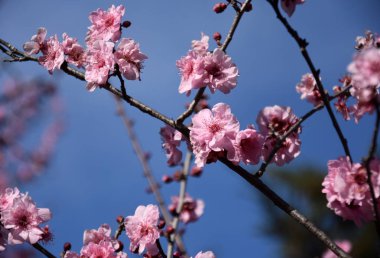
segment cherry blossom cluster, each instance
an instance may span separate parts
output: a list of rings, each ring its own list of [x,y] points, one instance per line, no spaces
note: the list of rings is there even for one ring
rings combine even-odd
[[[365,37],[357,37],[356,42],[356,48],[358,51],[355,55],[352,61],[347,68],[349,75],[344,77],[342,80],[344,86],[352,85],[349,93],[355,98],[355,102],[352,106],[347,106],[348,96],[341,96],[335,104],[338,111],[342,113],[344,119],[349,120],[352,115],[357,123],[361,117],[367,113],[373,113],[379,98],[378,90],[380,86],[380,38],[371,32],[367,32]],[[335,85],[334,89],[335,93],[339,91],[343,88]]]
[[[361,163],[351,163],[348,157],[341,157],[336,160],[330,160],[328,163],[328,173],[322,184],[323,188],[322,192],[325,193],[328,202],[327,206],[340,216],[346,220],[350,220],[354,221],[356,225],[361,225],[363,222],[374,221],[374,207],[369,188],[366,168]],[[380,205],[380,160],[374,159],[370,162],[371,180],[374,189],[376,201],[376,205]]]
[[[219,48],[217,48],[212,52],[208,52],[209,44],[209,36],[202,34],[201,40],[192,40],[192,48],[187,55],[183,57],[176,63],[181,75],[181,80],[179,88],[179,93],[185,93],[189,96],[192,89],[197,89],[208,86],[208,87],[213,94],[218,90],[226,94],[230,92],[237,84],[238,70],[236,66],[232,61],[232,59]]]
[[[111,258],[128,258],[127,254],[121,251],[122,249],[122,244],[117,240],[111,236],[111,227],[107,224],[103,224],[97,229],[85,230],[83,237],[83,246],[79,254],[76,253],[70,250],[67,250],[64,255],[64,258],[90,258],[94,257]]]
[[[195,162],[198,167],[202,167],[207,163],[215,161],[220,157],[224,157],[236,164],[241,161],[247,164],[257,164],[261,159],[265,161],[275,147],[278,139],[286,133],[298,120],[289,107],[284,107],[276,106],[264,108],[258,115],[257,120],[259,127],[259,132],[253,125],[249,125],[246,129],[240,131],[240,125],[236,117],[232,114],[229,106],[224,103],[218,103],[211,109],[204,109],[192,117],[192,125],[190,128],[190,140],[192,148],[196,158]],[[279,166],[289,162],[300,154],[300,142],[299,137],[300,129],[296,129],[283,141],[271,162],[275,162]]]
[[[1,223],[0,230],[0,251],[4,251],[7,245],[12,245],[26,243],[34,244],[40,241],[51,237],[47,227],[42,228],[40,225],[50,220],[51,216],[50,210],[46,208],[38,208],[32,199],[28,194],[21,193],[17,188],[7,188],[0,193],[0,219]]]
[[[69,37],[67,33],[62,33],[63,41],[59,42],[57,35],[46,39],[47,32],[45,28],[39,28],[36,35],[32,36],[31,40],[24,44],[24,49],[29,55],[43,53],[38,59],[40,64],[42,65],[51,73],[55,70],[60,68],[66,63],[71,64],[79,68],[83,67],[85,70],[85,79],[88,83],[86,88],[90,91],[94,91],[98,87],[107,84],[109,77],[120,73],[128,80],[140,80],[140,72],[143,66],[143,62],[148,57],[140,51],[139,44],[132,39],[128,38],[121,38],[122,18],[126,9],[121,5],[116,7],[113,5],[106,11],[99,9],[91,13],[89,17],[91,24],[88,30],[86,38],[86,50],[79,44],[76,38]],[[114,45],[119,41],[118,46]]]
[[[0,160],[0,190],[21,181],[22,182],[28,181],[38,174],[39,176],[48,163],[53,152],[57,141],[62,131],[62,123],[60,104],[59,100],[56,94],[56,89],[54,85],[48,82],[40,80],[25,82],[13,80],[9,80],[4,83],[0,97],[0,147],[1,151]],[[40,141],[34,148],[24,143],[22,139],[28,136],[29,129],[33,126],[33,122],[44,117],[55,116],[52,122],[42,133]],[[53,112],[46,112],[46,110],[52,110]]]

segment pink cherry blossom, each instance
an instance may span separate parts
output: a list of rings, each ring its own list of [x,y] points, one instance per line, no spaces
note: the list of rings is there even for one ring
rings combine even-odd
[[[121,72],[125,78],[129,80],[133,80],[140,79],[140,72],[143,66],[143,61],[148,57],[140,51],[139,44],[134,41],[135,40],[123,38],[117,48],[114,54],[116,63],[118,64]]]
[[[316,82],[313,75],[310,73],[306,73],[308,74],[303,75],[301,81],[296,87],[296,91],[301,94],[301,99],[305,99],[309,102],[316,106],[322,102],[321,96],[317,87]]]
[[[99,243],[95,243],[91,242],[87,245],[84,246],[81,250],[81,258],[127,258],[127,255],[124,253],[115,253],[115,250],[110,242],[106,241],[100,241]]]
[[[263,154],[264,160],[268,160],[267,159],[275,146],[277,141],[277,138],[283,135],[296,123],[297,123],[298,119],[293,113],[290,107],[282,107],[276,105],[272,107],[267,107],[260,111],[258,115],[257,120],[258,125],[261,132],[265,138],[265,142],[263,148]],[[299,138],[300,127],[288,136],[282,144],[281,148],[277,151],[273,158],[271,162],[275,162],[278,166],[282,166],[286,163],[288,163],[295,158],[300,154],[300,148],[301,142]]]
[[[98,230],[93,229],[84,231],[83,240],[83,245],[87,245],[91,242],[97,244],[101,241],[111,241],[111,229],[109,225],[108,224],[104,224],[100,226]]]
[[[196,258],[216,258],[215,254],[211,251],[202,252],[202,251],[198,253],[197,254],[195,257]]]
[[[362,88],[371,87],[378,88],[380,84],[380,49],[374,48],[369,48],[359,52],[354,58],[353,62],[348,66],[348,70],[352,75],[352,81],[353,87],[358,88]],[[369,100],[364,99],[365,102]]]
[[[367,176],[366,169],[361,164],[357,163],[351,164],[349,158],[341,157],[337,160],[330,160],[328,163],[328,173],[322,184],[323,188],[322,193],[325,193],[328,202],[327,206],[337,214],[345,219],[352,220],[358,225],[360,225],[364,222],[374,220],[373,204],[367,182]],[[371,161],[370,166],[372,178],[371,178],[375,191],[375,197],[379,203],[380,189],[380,161],[376,159]]]
[[[238,164],[239,161],[238,152],[235,145],[236,134],[238,133],[240,124],[231,112],[230,107],[226,104],[222,103],[218,103],[211,109],[203,109],[192,117],[192,125],[190,128],[190,139],[193,151],[195,155],[195,162],[198,167],[203,167],[209,158],[213,157],[215,153],[219,153],[223,155],[226,151],[227,159]]]
[[[233,63],[231,58],[220,49],[216,48],[213,53],[209,53],[209,54],[205,56],[204,61],[205,79],[205,83],[209,88],[212,94],[217,90],[218,90],[226,94],[230,92],[237,84],[238,70],[235,64]]]
[[[282,9],[286,12],[289,17],[291,17],[294,12],[296,8],[296,5],[301,4],[302,4],[306,1],[304,0],[281,0],[281,5]]]
[[[135,215],[126,217],[125,220],[125,227],[126,233],[130,241],[130,250],[133,251],[137,250],[140,255],[148,245],[155,245],[156,240],[160,237],[160,234],[157,226],[159,218],[159,211],[157,205],[151,205],[143,206],[141,205],[136,208]]]
[[[58,38],[56,34],[54,37],[51,37],[46,41],[41,49],[43,56],[39,57],[38,59],[39,63],[43,66],[48,70],[50,74],[56,69],[60,69],[60,68],[64,61],[64,52],[62,44],[58,41]]]
[[[28,55],[37,54],[38,54],[41,49],[43,48],[47,32],[45,28],[44,27],[40,27],[37,32],[37,34],[32,36],[31,41],[27,42],[23,45],[23,49],[25,50]]]
[[[181,162],[182,156],[182,152],[176,147],[179,147],[182,139],[182,134],[178,131],[167,125],[166,126],[161,128],[160,131],[161,138],[163,142],[162,146],[166,153],[168,160],[167,162],[169,166],[173,166],[177,165]]]
[[[125,8],[121,5],[116,8],[113,4],[107,11],[101,10],[103,9],[98,9],[90,14],[89,19],[92,24],[89,28],[87,33],[86,40],[87,44],[90,45],[98,40],[108,41],[109,40],[115,42],[120,39],[121,33],[121,19],[125,12]]]
[[[246,129],[238,132],[237,136],[236,137],[236,145],[238,146],[240,159],[246,164],[258,164],[259,161],[262,154],[262,147],[264,142],[264,138],[260,133],[256,131],[254,127],[251,125]]]
[[[94,91],[98,85],[104,85],[107,83],[110,71],[113,72],[114,68],[115,61],[114,60],[113,50],[114,44],[111,42],[107,42],[99,40],[93,43],[89,48],[87,53],[85,78],[88,83],[87,88],[90,91]]]
[[[43,232],[39,226],[42,223],[47,221],[51,218],[51,214],[49,209],[45,208],[37,208],[29,195],[24,195],[17,198],[13,200],[13,205],[5,210],[1,212],[1,221],[5,229],[9,230],[9,234],[8,239],[9,243],[16,244],[22,243],[26,241],[32,244],[36,243],[38,241],[42,238]]]
[[[189,51],[189,53],[176,62],[176,64],[180,72],[181,76],[181,80],[179,88],[179,93],[185,93],[188,95],[190,95],[192,89],[198,89],[205,86],[204,82],[205,76],[203,66],[203,56],[198,55],[195,51]]]
[[[21,196],[20,195],[19,189],[15,187],[14,189],[10,188],[5,188],[7,189],[3,190],[0,196],[0,212],[12,206],[13,204],[14,199],[15,199]]]
[[[192,48],[197,54],[202,56],[206,55],[209,47],[209,42],[208,44],[209,39],[209,36],[202,33],[201,34],[201,40],[193,40],[192,43]]]
[[[346,240],[339,240],[335,242],[341,249],[347,253],[349,253],[351,251],[352,247],[352,245],[350,241]],[[328,249],[323,253],[322,258],[338,258],[338,256],[329,249]]]
[[[84,64],[86,59],[85,54],[85,52],[83,48],[77,41],[77,39],[69,37],[66,33],[63,33],[62,37],[64,39],[62,43],[63,49],[66,56],[66,61],[73,64],[78,67],[82,67]]]
[[[197,221],[202,214],[203,214],[205,205],[203,200],[199,199],[194,200],[190,195],[186,194],[183,205],[182,210],[179,217],[182,222],[187,224],[188,223],[192,222]],[[178,205],[179,197],[177,196],[172,196],[171,199],[172,202],[169,206],[169,210],[176,210],[176,209]]]

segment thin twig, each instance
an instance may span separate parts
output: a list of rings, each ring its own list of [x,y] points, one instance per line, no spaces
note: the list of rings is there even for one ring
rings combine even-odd
[[[37,250],[44,255],[49,258],[56,258],[56,256],[55,256],[42,246],[38,243],[32,244],[32,246]]]
[[[380,218],[379,211],[378,202],[376,198],[374,189],[372,181],[372,175],[370,163],[374,158],[377,148],[377,142],[379,130],[380,120],[380,109],[379,104],[376,100],[375,106],[376,104],[376,120],[374,129],[368,155],[363,161],[364,167],[366,168],[367,178],[367,182],[369,186],[374,209],[375,219],[375,225],[378,236],[380,237]]]
[[[321,71],[316,69],[311,59],[307,50],[308,42],[304,39],[299,36],[297,31],[290,25],[285,17],[280,12],[278,4],[278,0],[272,1],[274,0],[266,0],[271,5],[277,16],[277,17],[287,30],[288,32],[298,45],[300,49],[301,53],[310,69],[316,82],[318,89],[324,104],[325,105],[330,118],[337,133],[344,150],[345,154],[349,157],[352,163],[352,158],[350,152],[346,138],[345,138],[341,129],[337,121],[330,104],[328,96],[326,93],[322,83],[319,76]]]
[[[261,165],[259,169],[256,171],[255,176],[260,177],[263,175],[267,167],[274,157],[277,152],[278,152],[280,148],[281,150],[282,144],[288,136],[297,130],[301,125],[301,124],[315,113],[325,107],[324,103],[321,103],[309,111],[304,115],[300,117],[298,121],[292,126],[289,129],[289,130],[282,135],[278,137],[277,138],[275,145],[268,157]],[[330,97],[329,101],[330,101],[344,94],[346,94],[351,87],[351,85],[345,88],[338,93],[337,92],[334,96]]]
[[[226,52],[228,46],[232,40],[237,27],[245,11],[244,11],[246,7],[251,1],[252,0],[249,0],[245,1],[241,8],[238,10],[234,9],[236,10],[236,15],[233,21],[229,31],[224,41],[224,42],[220,48],[222,51]],[[177,118],[175,122],[177,125],[181,125],[186,118],[187,118],[193,113],[196,106],[200,100],[206,88],[207,87],[204,87],[199,89],[196,95],[192,101],[187,109]],[[231,4],[235,3],[235,1],[231,1],[234,2],[232,3]]]
[[[129,118],[126,113],[119,97],[115,97],[117,108],[117,113],[122,119],[127,130],[129,138],[132,144],[132,146],[141,164],[143,169],[143,173],[148,182],[149,186],[153,193],[160,209],[165,222],[167,225],[171,223],[172,219],[171,215],[168,211],[163,197],[158,187],[157,188],[158,184],[154,177],[148,161],[144,152],[138,140],[134,130],[132,121]],[[183,255],[186,256],[186,249],[184,244],[180,235],[179,234],[175,239],[178,247]]]
[[[160,254],[161,254],[162,258],[166,258],[167,256],[165,253],[159,240],[159,237],[156,241],[156,245],[158,249]]]
[[[168,245],[167,250],[167,254],[168,258],[172,258],[174,246],[174,240],[177,235],[178,228],[180,215],[182,211],[186,195],[186,191],[188,175],[189,172],[192,155],[192,154],[189,150],[186,154],[182,173],[180,177],[180,189],[178,203],[176,208],[176,212],[174,216],[171,224],[174,230],[172,234],[169,237]]]

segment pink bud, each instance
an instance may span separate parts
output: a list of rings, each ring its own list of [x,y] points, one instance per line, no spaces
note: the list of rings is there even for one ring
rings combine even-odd
[[[216,3],[213,8],[214,12],[218,14],[218,13],[222,13],[227,7],[228,6],[224,3]]]

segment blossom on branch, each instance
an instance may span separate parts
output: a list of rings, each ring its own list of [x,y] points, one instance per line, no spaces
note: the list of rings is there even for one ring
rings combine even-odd
[[[78,67],[83,67],[85,64],[86,56],[85,52],[83,48],[77,41],[77,39],[69,37],[66,33],[63,33],[62,38],[63,36],[63,40],[62,44],[64,52],[66,56],[66,61],[69,63],[73,64]]]
[[[373,203],[370,192],[369,186],[367,182],[367,173],[366,169],[362,164],[356,163],[351,164],[351,163],[348,157],[341,157],[336,160],[330,160],[328,163],[328,173],[322,184],[323,188],[322,193],[325,193],[328,202],[327,207],[333,210],[338,215],[347,220],[353,220],[359,227],[363,222],[374,221],[374,216]],[[376,204],[379,205],[380,187],[380,162],[377,158],[370,162],[371,180],[375,192]]]
[[[8,232],[8,244],[20,244],[24,242],[28,242],[34,244],[42,239],[44,232],[39,225],[51,219],[51,211],[46,208],[37,208],[31,197],[29,195],[20,193],[17,188],[13,189],[7,188],[0,196],[0,200],[6,200],[7,205],[3,206],[0,211],[1,217],[1,223]]]
[[[138,43],[131,39],[123,38],[117,48],[114,54],[115,56],[115,61],[119,66],[121,72],[124,77],[129,80],[136,80],[136,79],[140,80],[140,72],[143,66],[142,64],[144,60],[148,58],[147,56],[140,51],[140,48]]]
[[[190,128],[190,140],[195,157],[195,162],[198,167],[202,167],[209,161],[214,161],[217,155],[226,155],[227,159],[235,163],[239,163],[238,149],[237,151],[235,141],[236,135],[239,131],[239,123],[235,117],[231,112],[230,107],[224,103],[218,103],[211,109],[203,109],[193,116],[192,121],[192,125]]]
[[[163,142],[162,146],[165,151],[166,151],[166,155],[168,159],[167,162],[169,166],[173,166],[177,165],[181,162],[182,156],[182,152],[176,147],[179,147],[183,136],[180,132],[174,129],[170,126],[166,125],[166,126],[161,128],[160,131],[161,138]]]
[[[211,251],[202,252],[202,251],[198,253],[197,254],[195,257],[196,258],[216,258],[215,254]]]
[[[294,124],[298,122],[298,118],[294,115],[290,107],[284,107],[276,105],[272,107],[267,107],[260,111],[257,118],[257,123],[259,127],[260,131],[265,137],[265,142],[263,148],[263,158],[266,162],[271,152],[272,152],[276,145],[278,138],[283,136]],[[294,130],[283,142],[271,161],[271,162],[275,162],[279,167],[283,165],[290,162],[300,154],[300,148],[301,142],[299,138],[299,133],[301,132],[301,128],[299,126],[298,129]]]
[[[179,93],[185,93],[189,95],[192,89],[197,89],[208,86],[211,92],[214,93],[218,90],[226,94],[230,92],[237,84],[238,70],[235,64],[233,63],[231,58],[220,49],[216,48],[212,53],[208,52],[208,43],[209,37],[203,34],[201,41],[193,40],[192,45],[193,49],[189,51],[187,55],[183,57],[176,63],[181,75],[181,82],[179,88]]]
[[[89,19],[92,24],[88,29],[89,29],[87,33],[86,40],[87,45],[91,45],[98,40],[109,41],[115,42],[120,39],[121,33],[121,19],[125,12],[125,8],[121,5],[116,8],[113,4],[106,12],[100,8],[93,12],[89,15]]]
[[[192,222],[197,221],[200,217],[203,214],[205,205],[203,200],[199,199],[194,200],[190,195],[186,194],[183,205],[182,210],[179,216],[180,220],[184,223],[186,224]],[[179,196],[172,196],[171,199],[172,203],[169,206],[169,210],[172,211],[176,211],[178,204],[179,200]]]
[[[114,43],[110,42],[106,42],[101,40],[97,40],[88,48],[87,53],[85,79],[88,83],[86,88],[90,91],[94,91],[99,85],[105,85],[107,82],[109,77],[109,73],[113,72],[115,63],[114,58],[113,51]]]
[[[240,159],[246,164],[252,164],[254,165],[259,163],[262,152],[262,148],[264,141],[263,135],[256,131],[252,124],[246,129],[238,132],[236,139],[236,144],[238,147]]]
[[[23,49],[25,50],[28,55],[36,54],[40,53],[39,52],[43,47],[45,40],[47,32],[46,28],[42,27],[40,27],[37,32],[37,34],[32,36],[31,41],[27,42],[23,45]]]
[[[130,240],[130,249],[132,252],[137,251],[140,255],[145,249],[145,248],[149,249],[150,246],[155,245],[156,240],[161,236],[157,227],[159,218],[159,211],[157,205],[151,205],[143,206],[141,205],[136,208],[135,215],[126,217],[124,222],[126,234]]]
[[[58,40],[58,38],[56,34],[54,37],[50,37],[49,39],[45,41],[41,50],[43,54],[42,56],[38,58],[39,63],[47,69],[50,74],[56,69],[60,69],[60,68],[64,61],[64,50],[62,45]]]
[[[301,81],[296,87],[296,91],[301,94],[301,99],[305,99],[309,102],[316,106],[323,102],[314,77],[311,73],[306,73],[308,74],[303,75],[301,79]]]

